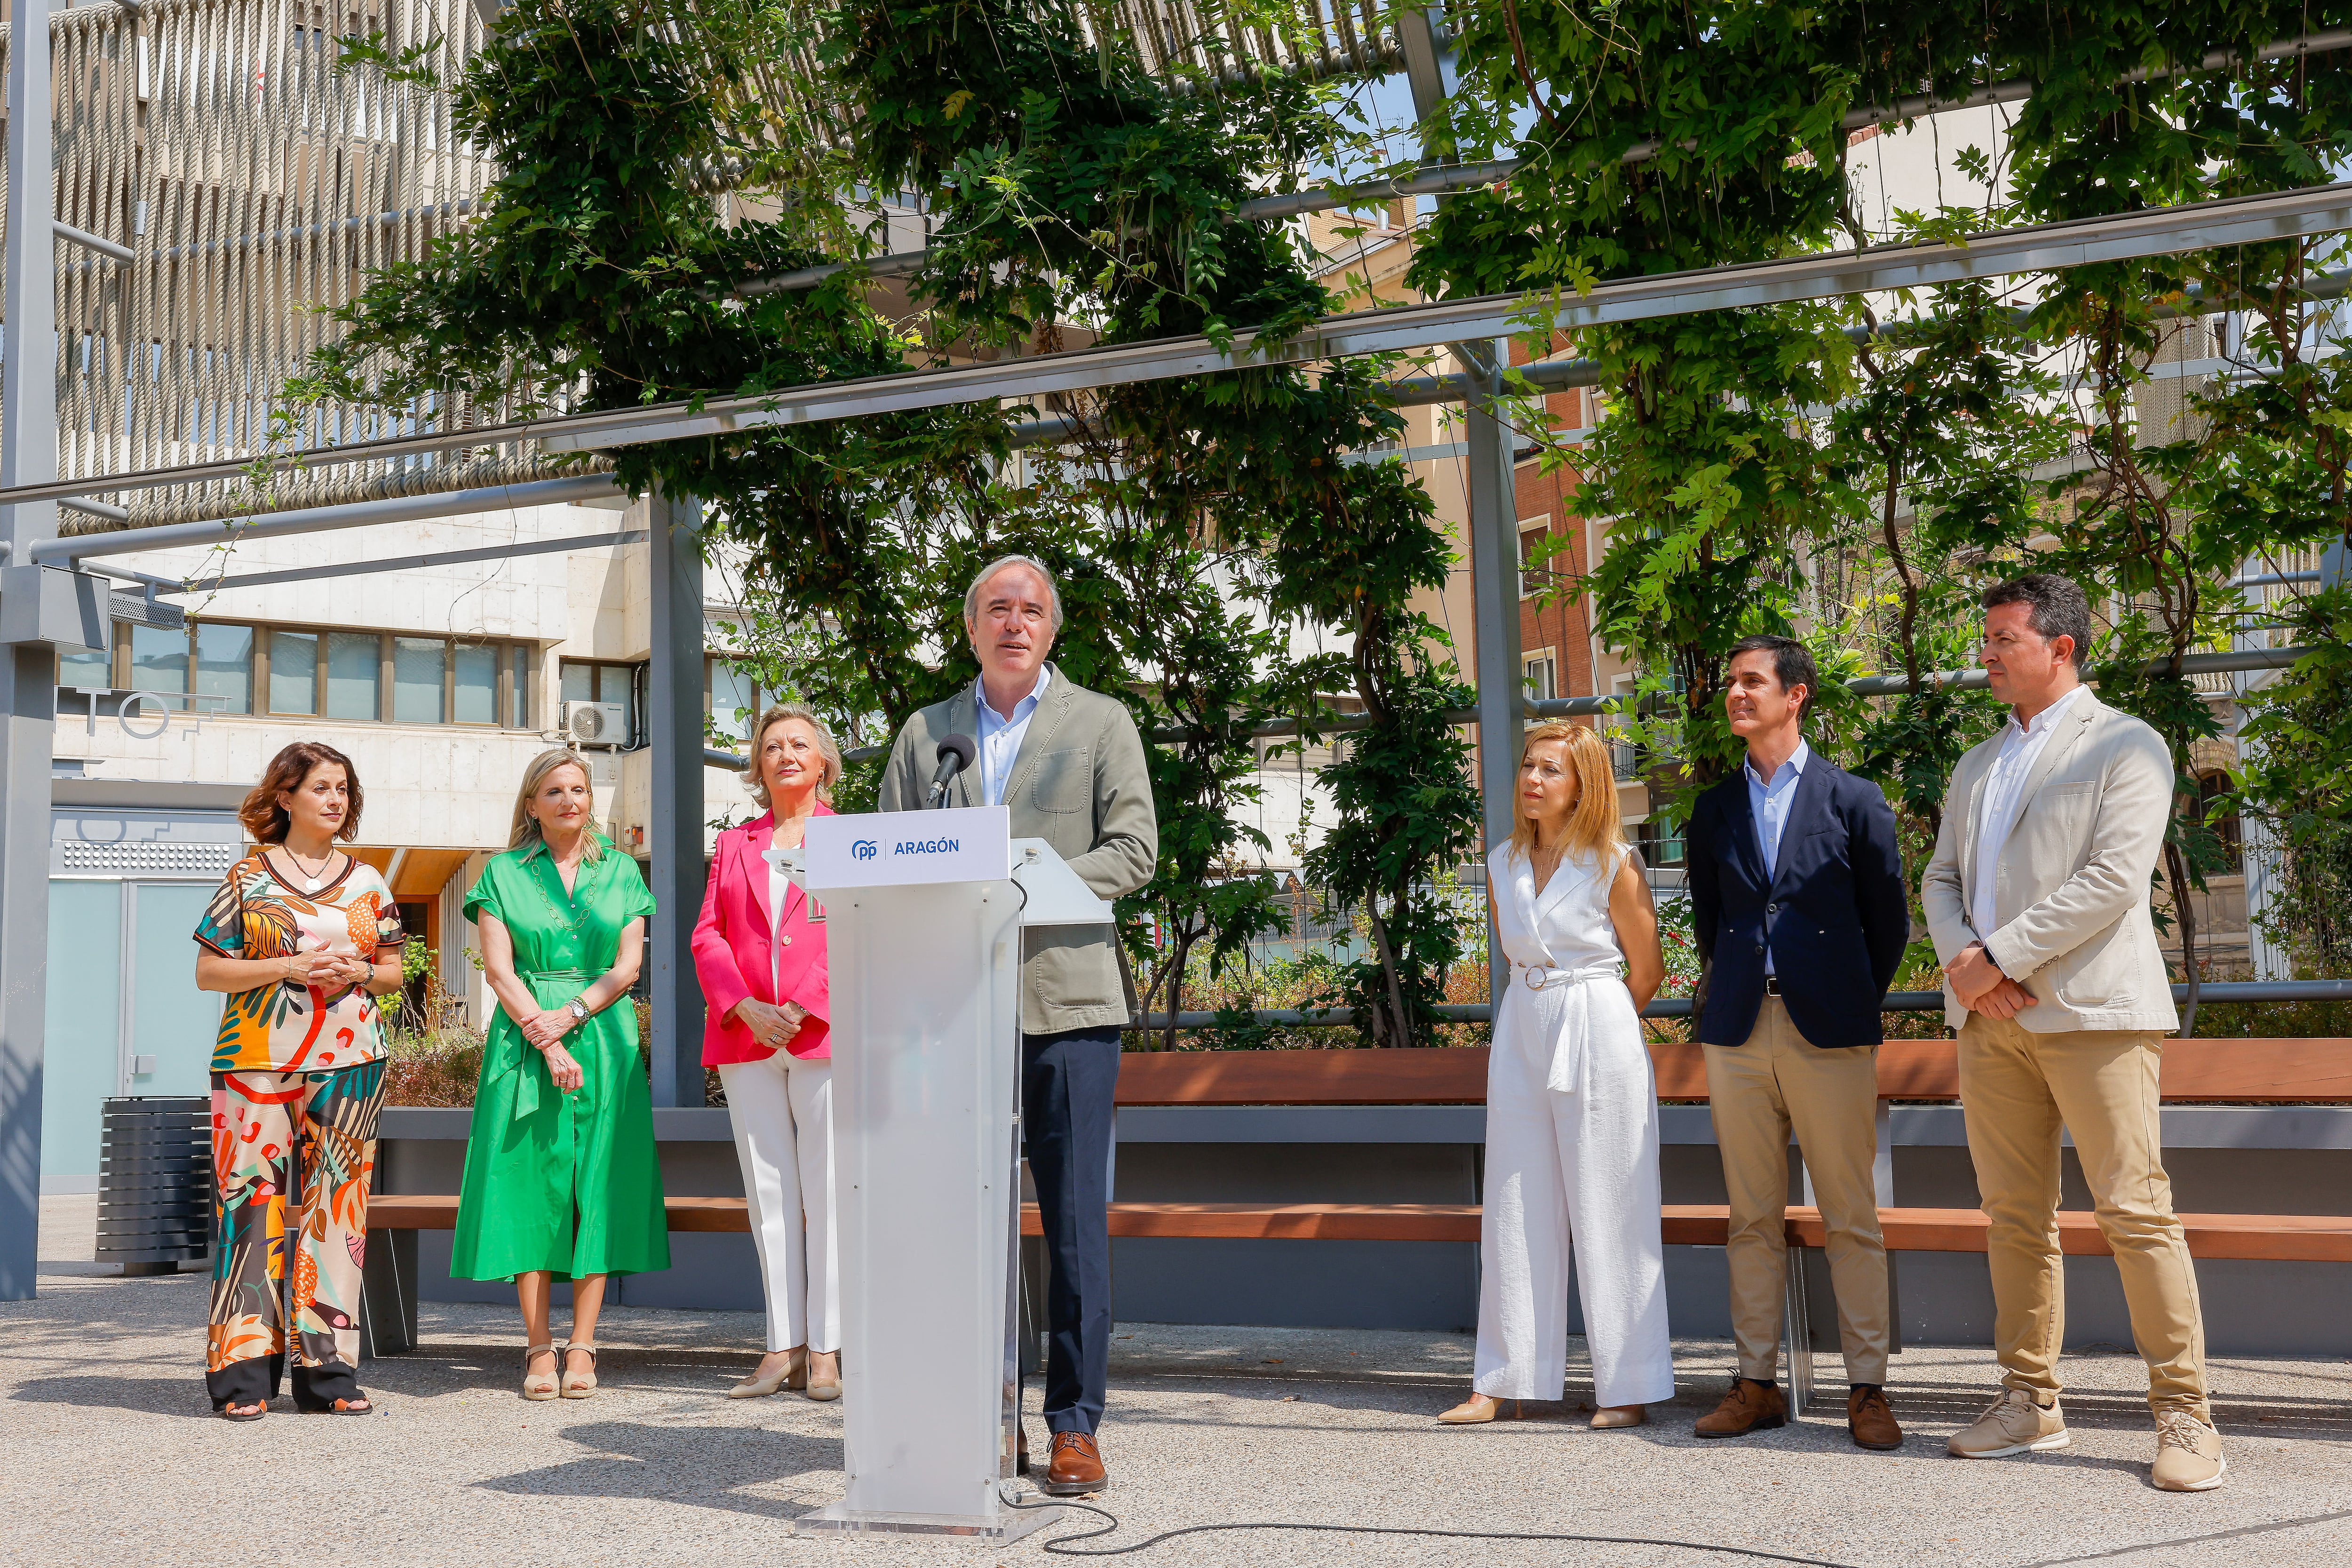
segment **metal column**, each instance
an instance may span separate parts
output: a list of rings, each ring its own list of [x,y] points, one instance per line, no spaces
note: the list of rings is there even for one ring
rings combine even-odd
[[[1509,363],[1507,342],[1474,340],[1451,345],[1465,374],[1485,384],[1489,396],[1465,400],[1468,521],[1474,595],[1474,656],[1479,718],[1478,778],[1483,805],[1484,847],[1488,852],[1508,838],[1514,816],[1515,776],[1523,713],[1516,486],[1511,434],[1496,419],[1492,398],[1502,391],[1502,368]],[[1398,35],[1415,113],[1424,123],[1423,163],[1454,163],[1454,146],[1443,127],[1433,123],[1450,90],[1446,58],[1436,39],[1434,8],[1399,13]],[[1509,976],[1490,909],[1488,936],[1490,1001],[1499,1006]]]
[[[649,834],[656,911],[649,919],[648,954],[652,1005],[650,1052],[653,1104],[699,1108],[705,1100],[700,1056],[704,1007],[690,946],[705,882],[704,825],[705,675],[699,508],[692,497],[674,497],[656,488],[646,500],[651,568],[651,652],[646,719],[652,764]]]
[[[1524,709],[1520,614],[1520,581],[1512,437],[1487,405],[1473,403],[1465,408],[1468,475],[1468,524],[1474,596],[1475,668],[1479,725],[1478,769],[1486,845],[1488,852],[1508,839],[1514,819],[1515,783]],[[1498,1005],[1508,981],[1508,963],[1502,952],[1489,914],[1490,998]],[[1469,367],[1499,391],[1502,344],[1492,364]]]
[[[55,723],[55,655],[47,644],[0,645],[0,1300],[26,1300],[35,1295],[37,1267],[51,757]],[[57,479],[54,192],[48,0],[12,0],[8,99],[5,356],[0,371],[0,487],[38,483]],[[0,534],[11,546],[10,561],[22,572],[32,543],[56,535],[57,505],[52,500],[0,509]]]

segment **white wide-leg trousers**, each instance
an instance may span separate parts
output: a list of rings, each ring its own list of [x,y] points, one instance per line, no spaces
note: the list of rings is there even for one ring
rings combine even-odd
[[[747,1200],[749,1217],[761,1268],[770,1352],[805,1346],[813,1352],[830,1352],[841,1349],[837,1239],[835,1212],[830,1059],[801,1059],[781,1050],[765,1059],[719,1066]]]
[[[1653,1071],[1630,995],[1618,979],[1596,978],[1533,993],[1515,984],[1507,991],[1490,1058],[1482,1237],[1482,1281],[1473,1387],[1494,1398],[1556,1400],[1564,1393],[1570,1244],[1599,1406],[1617,1406],[1670,1401],[1675,1390],[1663,1258],[1658,1119]],[[1548,1088],[1557,1052],[1567,1051],[1569,1091]]]

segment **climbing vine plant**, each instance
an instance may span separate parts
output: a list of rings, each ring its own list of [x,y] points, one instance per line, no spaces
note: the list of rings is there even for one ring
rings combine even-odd
[[[289,401],[352,396],[405,408],[456,395],[589,409],[758,391],[986,355],[1246,327],[1276,342],[1332,308],[1310,258],[1282,226],[1239,221],[1236,205],[1330,153],[1344,132],[1327,89],[1270,71],[1227,93],[1210,71],[1155,79],[1116,33],[1088,38],[1067,9],[991,1],[698,9],[614,0],[515,0],[454,95],[457,132],[492,150],[502,170],[476,224],[376,279]],[[866,739],[972,678],[960,625],[962,584],[984,559],[1013,549],[1040,556],[1064,578],[1068,617],[1055,658],[1071,679],[1119,693],[1150,735],[1164,854],[1153,882],[1121,908],[1142,1000],[1173,1017],[1196,950],[1223,965],[1280,923],[1272,878],[1251,870],[1265,840],[1240,816],[1255,791],[1256,727],[1280,717],[1318,734],[1335,701],[1364,720],[1329,783],[1339,819],[1309,868],[1341,910],[1361,913],[1376,934],[1370,955],[1343,971],[1344,994],[1374,1041],[1402,1045],[1425,1034],[1458,938],[1431,886],[1469,844],[1477,816],[1461,743],[1434,716],[1465,698],[1441,635],[1408,605],[1444,578],[1445,542],[1400,463],[1351,460],[1397,431],[1371,365],[1326,376],[1280,367],[1117,389],[1033,409],[971,406],[625,448],[614,456],[624,482],[693,495],[741,560],[745,626],[764,684],[808,698]],[[856,265],[810,289],[740,286],[878,247],[863,190],[915,195],[933,220],[929,259],[893,317]],[[776,68],[793,69],[839,122],[780,137],[754,86]],[[347,66],[416,80],[409,61],[370,41],[347,47]],[[1066,421],[1056,444],[1017,448],[1015,426],[1041,416]],[[1334,633],[1339,652],[1294,658],[1293,631]]]
[[[1547,451],[1609,542],[1589,575],[1597,633],[1641,667],[1667,816],[1737,757],[1716,701],[1727,647],[1748,631],[1802,629],[1833,672],[1900,671],[1910,693],[1823,703],[1821,743],[1887,786],[1923,853],[1952,760],[1999,721],[1990,700],[1925,678],[1966,663],[1976,589],[2036,561],[2081,577],[2100,606],[2102,689],[2164,732],[2182,776],[2165,879],[2186,890],[2221,860],[2193,774],[2219,720],[2187,661],[2248,628],[2233,574],[2352,535],[2352,399],[2326,313],[2336,241],[2298,238],[1879,300],[1786,304],[1592,329],[1556,341],[1554,305],[1599,281],[2322,183],[2352,150],[2352,54],[2255,58],[2262,44],[2350,22],[2338,6],[2123,1],[1912,13],[1845,0],[1797,8],[1708,0],[1465,0],[1447,8],[1462,84],[1429,144],[1521,162],[1507,182],[1447,197],[1418,240],[1412,278],[1428,292],[1522,292],[1534,351],[1593,361],[1603,408],[1589,444]],[[584,410],[761,391],[943,363],[1190,333],[1281,342],[1334,308],[1312,256],[1284,226],[1241,219],[1240,204],[1357,152],[1337,89],[1272,71],[1147,73],[1118,31],[1024,0],[845,0],[806,5],[514,0],[453,95],[457,132],[493,152],[502,171],[471,224],[377,278],[290,396],[456,411],[473,399]],[[972,677],[960,624],[962,584],[994,553],[1035,553],[1063,576],[1069,616],[1056,658],[1074,680],[1120,694],[1149,735],[1164,851],[1153,882],[1122,906],[1123,939],[1146,1007],[1172,1020],[1197,953],[1230,964],[1280,920],[1247,813],[1270,721],[1343,750],[1324,774],[1338,816],[1307,870],[1370,935],[1342,995],[1376,1043],[1425,1039],[1460,931],[1433,886],[1476,841],[1465,739],[1442,715],[1468,700],[1444,635],[1412,610],[1452,565],[1427,497],[1396,459],[1369,460],[1402,429],[1370,360],[1307,372],[1288,366],[630,447],[614,455],[623,482],[694,495],[733,554],[764,684],[809,699],[866,743]],[[1955,162],[1975,193],[1930,211],[1865,214],[1856,198],[1857,143],[1908,94],[1954,98],[1997,83],[2012,109]],[[2333,663],[2265,710],[2270,742],[2243,785],[2249,805],[2325,795]],[[931,226],[922,270],[885,291],[857,264],[887,246],[867,192],[916,197]],[[412,59],[354,39],[345,64],[425,86]],[[821,123],[761,89],[781,69],[834,111]],[[743,286],[837,260],[853,264],[810,288]]]
[[[2090,656],[2107,700],[2143,716],[2167,738],[2181,776],[2163,879],[2183,894],[2222,860],[2193,775],[2221,717],[2186,664],[2247,626],[2233,575],[2348,534],[2344,411],[2316,272],[2342,264],[2340,237],[2317,235],[1835,305],[1786,305],[1584,331],[1572,346],[1599,365],[1607,409],[1589,446],[1548,459],[1577,469],[1581,510],[1612,519],[1608,554],[1587,579],[1601,636],[1635,655],[1667,710],[1640,728],[1665,757],[1668,813],[1720,773],[1736,750],[1715,717],[1723,648],[1743,633],[1806,625],[1825,667],[1926,672],[1963,663],[1977,587],[2035,565],[2070,573],[2090,590],[2104,632]],[[1798,8],[1639,0],[1527,7],[1509,0],[1454,5],[1465,84],[1445,127],[1465,155],[1522,159],[1509,184],[1447,201],[1415,266],[1426,289],[1526,293],[1538,351],[1552,351],[1549,305],[1600,280],[2074,218],[2326,183],[2352,148],[2352,58],[2263,47],[2343,26],[2346,7],[2125,1],[1903,11],[1843,0]],[[1908,695],[1830,708],[1831,748],[1887,785],[1924,849],[1952,761],[1998,720],[1986,700],[1924,685]],[[1861,212],[1855,152],[1915,94],[1949,100],[1998,86],[2011,107],[1975,117],[1953,168],[1974,195],[1929,212]],[[2191,900],[2168,900],[2194,954]]]

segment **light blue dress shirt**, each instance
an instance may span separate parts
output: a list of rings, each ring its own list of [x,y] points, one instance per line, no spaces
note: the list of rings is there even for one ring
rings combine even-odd
[[[978,740],[983,801],[990,806],[1003,805],[1005,784],[1028,726],[1051,679],[1050,667],[1041,667],[1035,687],[1015,704],[1010,717],[997,713],[990,704],[984,684],[977,687]]]
[[[1768,888],[1776,871],[1780,844],[1801,773],[1810,759],[1810,748],[1801,739],[1796,750],[1768,782],[1759,777],[1751,761],[1743,761],[1742,769],[1746,781],[1752,818],[1762,856]],[[1776,973],[1769,943],[1765,953],[1765,974]]]

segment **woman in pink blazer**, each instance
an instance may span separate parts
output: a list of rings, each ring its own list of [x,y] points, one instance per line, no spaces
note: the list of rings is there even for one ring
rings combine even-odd
[[[814,1401],[838,1398],[840,1338],[831,1131],[830,1063],[825,927],[823,909],[770,855],[800,847],[808,820],[832,812],[825,802],[844,766],[837,746],[814,714],[799,704],[780,704],[761,714],[752,742],[753,766],[744,782],[767,814],[721,833],[692,946],[708,1011],[703,1062],[717,1068],[724,1087],[763,1282],[769,1352],[754,1373],[730,1390],[730,1397],[748,1398],[796,1388]]]

